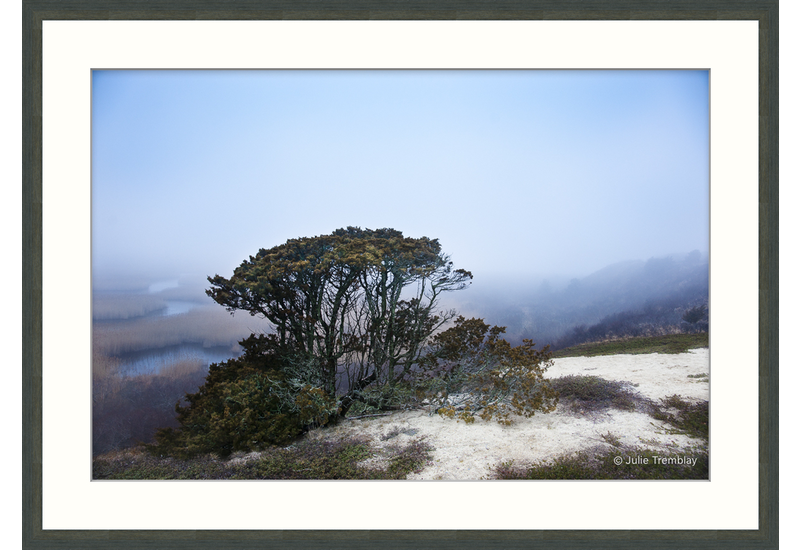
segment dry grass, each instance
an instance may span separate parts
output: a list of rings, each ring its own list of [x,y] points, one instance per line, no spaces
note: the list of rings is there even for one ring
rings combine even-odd
[[[252,333],[266,331],[269,327],[263,320],[244,314],[231,315],[221,307],[215,305],[196,308],[184,314],[165,316],[141,316],[165,306],[166,292],[155,295],[103,295],[103,299],[95,301],[95,316],[117,318],[93,323],[93,450],[95,454],[150,441],[157,428],[177,426],[175,406],[187,393],[193,393],[203,384],[207,371],[207,363],[198,359],[183,359],[167,365],[155,373],[128,376],[124,362],[119,357],[127,353],[190,344],[206,347],[224,346],[239,352],[238,342]]]
[[[94,320],[123,320],[152,314],[167,308],[166,301],[160,295],[140,294],[102,294],[94,293],[92,300],[92,316]]]
[[[268,332],[269,324],[262,319],[245,314],[232,315],[219,306],[209,306],[195,309],[183,314],[160,317],[139,318],[126,321],[97,323],[93,324],[93,345],[95,350],[105,356],[116,356],[130,352],[191,343],[206,347],[223,346],[237,347],[239,341],[253,333]]]
[[[402,446],[397,446],[389,450],[378,451],[367,437],[355,437],[334,441],[300,440],[288,447],[271,447],[255,453],[233,455],[229,460],[222,460],[211,454],[189,460],[182,460],[169,457],[156,457],[140,449],[131,449],[104,454],[93,459],[93,479],[276,479],[285,480],[354,479],[405,479],[408,474],[420,471],[430,458],[431,447],[422,439],[415,439]],[[380,453],[382,458],[379,462],[368,460]]]
[[[200,361],[182,361],[169,366],[160,372],[128,377],[120,375],[120,369],[124,367],[117,359],[104,356],[95,351],[93,355],[92,421],[93,425],[92,438],[94,455],[151,441],[157,429],[163,427],[177,427],[175,406],[185,394],[195,392],[204,381],[207,371],[206,365]]]

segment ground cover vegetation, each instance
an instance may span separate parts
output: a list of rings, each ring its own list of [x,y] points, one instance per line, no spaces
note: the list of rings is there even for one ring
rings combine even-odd
[[[652,417],[663,432],[669,434],[686,434],[699,440],[690,454],[698,460],[690,465],[677,463],[686,451],[663,452],[650,446],[651,442],[642,440],[642,445],[633,446],[620,444],[620,438],[610,433],[603,436],[604,445],[533,464],[500,463],[494,470],[492,479],[708,479],[708,401],[687,401],[676,395],[654,402],[638,394],[634,385],[623,381],[608,380],[592,375],[572,375],[551,379],[551,388],[560,395],[560,406],[576,415],[597,416],[612,408],[627,412],[644,412]],[[95,479],[401,479],[425,466],[432,450],[424,440],[417,438],[402,446],[379,449],[371,442],[362,438],[323,442],[300,437],[287,446],[266,446],[258,453],[247,454],[237,450],[227,457],[212,453],[157,456],[141,447],[109,452],[94,458],[93,473]],[[647,466],[614,463],[613,458],[620,457],[654,456],[666,459],[661,463]],[[348,418],[372,415],[379,411],[359,402],[359,406],[351,407]],[[226,374],[236,380],[236,371],[214,368],[217,378]],[[654,337],[651,342],[639,341],[639,347],[648,348],[660,340]],[[399,428],[382,436],[381,441],[400,434]],[[230,431],[222,429],[218,435],[230,438]],[[249,349],[260,339],[253,337]],[[124,416],[115,418],[124,423]]]
[[[644,337],[617,338],[583,343],[552,352],[554,358],[627,354],[672,353],[683,353],[693,348],[708,347],[709,343],[709,337],[707,332],[684,334],[673,334]]]
[[[566,454],[549,461],[540,462],[530,465],[517,465],[512,462],[505,462],[495,468],[493,479],[512,480],[679,480],[707,480],[709,475],[709,461],[707,448],[700,448],[686,452],[666,452],[642,446],[615,446],[610,444],[606,447],[600,447],[571,454]],[[647,467],[642,467],[643,459],[647,459]],[[626,457],[621,463],[615,462],[621,457]],[[685,463],[689,454],[692,461]]]
[[[528,464],[516,464],[512,461],[503,462],[494,468],[492,479],[511,480],[529,479],[570,480],[622,480],[626,479],[651,480],[708,479],[709,469],[708,436],[708,401],[690,402],[676,395],[655,402],[642,398],[619,383],[600,380],[595,377],[570,377],[574,380],[555,381],[555,386],[566,390],[562,395],[575,411],[591,415],[611,407],[626,411],[643,410],[659,422],[664,434],[684,434],[697,439],[698,443],[687,449],[674,449],[667,452],[647,446],[647,440],[641,445],[624,445],[615,434],[608,433],[603,436],[604,444],[574,453],[566,453],[551,459]],[[573,378],[593,378],[582,381]]]
[[[139,448],[118,451],[95,458],[93,462],[93,479],[130,479],[145,480],[260,479],[289,480],[357,479],[374,480],[405,479],[408,474],[420,471],[429,460],[431,448],[422,438],[413,439],[405,445],[389,448],[388,453],[379,451],[367,440],[356,438],[349,438],[332,442],[301,440],[288,447],[273,446],[251,455],[239,452],[224,460],[212,453],[188,459],[169,457],[157,457]]]
[[[156,454],[186,457],[212,452],[224,455],[290,442],[306,430],[340,420],[356,403],[377,410],[395,410],[427,402],[435,411],[469,420],[475,415],[507,423],[510,413],[526,416],[553,410],[558,398],[543,375],[551,360],[548,349],[537,350],[529,340],[516,348],[500,337],[505,329],[437,309],[442,294],[467,288],[473,276],[468,270],[456,269],[436,239],[407,237],[393,229],[372,230],[349,227],[323,236],[295,239],[249,257],[229,277],[212,276],[207,294],[231,313],[241,311],[267,319],[272,325],[271,334],[255,334],[242,341],[243,356],[210,367],[206,382],[197,393],[186,395],[187,405],[177,407],[179,427],[160,429],[150,450]]]
[[[503,462],[494,468],[492,478],[504,480],[537,479],[561,480],[658,479],[708,479],[709,471],[709,411],[708,400],[691,401],[675,395],[656,401],[640,396],[632,383],[611,381],[592,375],[572,375],[554,379],[551,384],[559,394],[564,407],[576,414],[593,417],[611,408],[631,412],[644,412],[657,421],[663,434],[682,434],[696,439],[697,443],[687,449],[675,449],[667,451],[646,446],[650,442],[642,440],[642,445],[624,445],[616,434],[608,433],[603,436],[604,444],[574,453],[566,453],[548,460],[527,464],[516,464],[512,461]]]
[[[126,282],[113,278],[93,281],[93,371],[100,371],[101,384],[116,391],[95,392],[94,427],[107,433],[95,436],[95,453],[153,439],[155,420],[142,423],[141,418],[163,419],[159,426],[178,426],[174,404],[188,392],[197,391],[212,355],[242,353],[238,342],[252,333],[271,332],[269,320],[243,315],[230,316],[224,309],[211,304],[201,285],[188,278],[177,286],[153,291],[152,279]],[[698,338],[707,344],[707,326],[707,262],[691,254],[683,258],[653,260],[614,265],[583,279],[573,280],[565,290],[557,290],[561,283],[532,288],[523,281],[495,285],[491,288],[513,288],[514,302],[509,302],[508,293],[490,296],[489,301],[472,287],[469,293],[441,293],[442,302],[478,317],[486,316],[509,326],[501,338],[514,345],[521,344],[523,336],[536,334],[536,341],[556,342],[554,357],[621,353],[638,350],[642,353],[680,351],[686,347],[680,340]],[[667,345],[639,348],[633,334],[663,334]],[[142,388],[156,388],[167,378],[158,370],[170,371],[172,398]],[[378,408],[355,400],[346,416],[377,412]],[[395,394],[405,393],[403,400],[409,405],[418,391],[402,381],[393,390]],[[167,310],[176,301],[193,306],[183,314],[167,314]],[[633,306],[639,301],[648,300],[641,309],[629,309],[610,315],[602,312]],[[593,339],[582,346],[557,349],[577,340]],[[463,402],[453,414],[472,414]],[[467,396],[448,392],[451,402]],[[102,364],[118,366],[112,372]],[[127,368],[136,360],[136,371]],[[658,341],[650,336],[643,341]]]

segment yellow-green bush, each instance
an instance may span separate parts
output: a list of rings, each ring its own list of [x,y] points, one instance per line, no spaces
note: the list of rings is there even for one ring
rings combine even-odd
[[[548,347],[537,350],[533,342],[526,340],[519,346],[512,346],[499,336],[505,331],[504,327],[491,327],[482,320],[459,317],[454,326],[434,337],[432,351],[422,364],[427,380],[423,383],[431,408],[444,417],[455,418],[472,424],[476,415],[487,421],[493,419],[507,425],[512,414],[529,417],[538,412],[548,413],[554,410],[558,401],[558,394],[544,377],[544,372],[552,363]]]
[[[287,377],[283,369],[287,351],[279,348],[273,336],[252,336],[240,343],[246,351],[241,357],[210,366],[206,382],[196,393],[187,395],[188,406],[176,406],[180,428],[167,428],[157,431],[155,444],[149,449],[156,454],[188,457],[212,452],[225,457],[236,451],[247,451],[290,442],[309,427],[325,425],[336,413],[336,402],[321,389]]]

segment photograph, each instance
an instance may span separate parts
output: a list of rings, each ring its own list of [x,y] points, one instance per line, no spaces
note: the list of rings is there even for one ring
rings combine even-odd
[[[700,1],[690,8],[654,0],[629,0],[568,6],[545,0],[458,7],[440,0],[424,6],[269,2],[192,4],[184,0],[151,4],[81,0],[86,11],[23,0],[23,198],[22,543],[24,548],[320,548],[625,548],[778,548],[778,1]]]
[[[419,482],[530,480],[709,481],[711,376],[710,361],[710,70],[694,69],[93,69],[91,73],[91,480],[400,480]]]

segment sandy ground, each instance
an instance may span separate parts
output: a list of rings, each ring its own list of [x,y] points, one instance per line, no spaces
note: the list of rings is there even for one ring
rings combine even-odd
[[[412,438],[424,437],[435,449],[432,454],[432,463],[419,473],[410,475],[408,479],[429,480],[471,480],[491,478],[492,467],[510,460],[519,465],[552,458],[561,454],[609,444],[601,437],[609,433],[617,437],[623,444],[675,451],[704,443],[686,436],[666,433],[662,425],[647,414],[610,409],[590,416],[577,414],[561,403],[556,411],[527,418],[516,418],[511,426],[503,426],[493,421],[485,422],[478,418],[471,424],[429,415],[427,411],[404,411],[385,416],[348,420],[333,428],[315,431],[308,434],[312,438],[336,438],[347,435],[371,436],[374,446],[404,445]],[[606,379],[631,382],[642,396],[655,400],[677,394],[689,400],[709,400],[709,377],[689,377],[709,373],[709,349],[698,349],[680,354],[620,355],[585,358],[570,358],[556,359],[546,375],[552,377],[581,374],[598,376]]]

